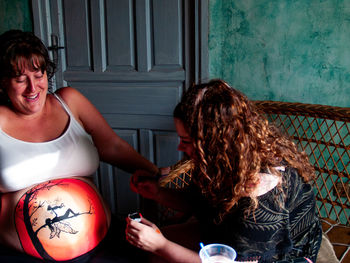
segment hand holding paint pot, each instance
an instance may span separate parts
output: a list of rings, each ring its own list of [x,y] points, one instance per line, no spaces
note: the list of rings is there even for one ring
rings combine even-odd
[[[126,236],[126,240],[132,245],[143,250],[153,253],[161,249],[166,240],[166,239],[162,234],[158,227],[153,223],[143,217],[140,213],[136,212],[137,213],[132,213],[128,215],[126,228],[125,230]]]
[[[209,244],[205,246],[200,245],[202,246],[202,247],[199,253],[200,258],[202,263],[228,263],[235,262],[236,255],[236,251],[232,248],[229,246],[222,244]]]

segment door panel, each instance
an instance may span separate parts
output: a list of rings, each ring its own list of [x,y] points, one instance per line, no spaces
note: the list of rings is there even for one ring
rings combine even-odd
[[[203,66],[207,65],[202,46],[206,47],[207,24],[203,24],[202,14],[206,14],[207,0],[49,0],[32,0],[34,24],[34,31],[48,46],[52,46],[52,35],[57,36],[59,49],[53,49],[51,54],[58,64],[58,71],[55,78],[54,89],[67,85],[77,88],[81,92],[95,105],[115,131],[145,157],[159,166],[169,166],[181,158],[181,154],[176,150],[178,141],[173,122],[172,112],[182,93],[190,84],[207,75],[207,69],[203,70]],[[95,176],[95,180],[105,199],[109,202],[113,213],[123,215],[134,210],[143,209],[142,200],[129,189],[129,179],[131,175],[102,162]]]
[[[133,1],[127,0],[116,1],[108,0],[105,5],[106,13],[105,12],[106,26],[105,30],[106,34],[106,41],[104,42],[106,51],[104,55],[106,57],[107,67],[107,71],[123,70],[135,70],[136,61],[135,50],[135,27],[133,19],[135,17],[133,14]]]
[[[154,65],[157,67],[167,67],[165,66],[181,69],[183,69],[182,57],[183,53],[182,42],[183,33],[184,31],[182,27],[183,15],[182,10],[182,1],[178,0],[158,0],[156,1],[152,1],[153,5],[153,17],[154,47]]]
[[[102,112],[106,114],[120,114],[155,115],[155,119],[158,116],[172,116],[173,110],[177,103],[182,91],[182,83],[171,82],[167,83],[119,83],[111,82],[105,83],[91,82],[87,83],[77,82],[71,82],[72,86],[80,90],[85,96],[89,97],[95,106]]]
[[[119,75],[122,73],[132,81],[135,77],[141,80],[145,78],[154,80],[161,75],[157,71],[169,73],[177,72],[177,80],[184,80],[184,66],[182,62],[184,55],[184,45],[183,36],[184,32],[183,23],[182,1],[178,0],[138,1],[123,0],[113,1],[91,1],[90,7],[87,0],[65,0],[56,2],[60,18],[55,20],[62,20],[64,25],[64,39],[60,41],[66,48],[61,51],[65,59],[65,78],[68,82],[72,77],[85,79],[87,73],[94,79],[100,80],[107,76],[109,80],[113,79],[120,80]],[[90,26],[93,21],[99,21],[99,30]],[[98,10],[93,9],[92,6],[99,6]],[[100,43],[94,49],[96,43]]]
[[[62,17],[58,18],[63,21],[64,25],[64,48],[65,56],[66,60],[65,71],[91,71],[93,70],[92,66],[91,47],[92,44],[90,40],[91,39],[90,34],[93,31],[89,30],[90,19],[88,15],[88,2],[84,0],[78,0],[70,1],[64,0],[61,7],[62,9]],[[73,12],[76,10],[82,10],[79,12]]]

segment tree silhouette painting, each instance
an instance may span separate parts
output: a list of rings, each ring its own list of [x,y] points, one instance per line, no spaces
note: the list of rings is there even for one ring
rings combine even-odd
[[[45,247],[47,240],[57,239],[57,243],[61,239],[62,235],[75,235],[80,231],[76,228],[76,224],[72,224],[74,218],[80,217],[84,215],[92,217],[95,213],[93,202],[88,195],[84,191],[80,191],[87,196],[85,198],[87,205],[81,207],[83,211],[77,211],[77,205],[74,209],[73,203],[69,201],[70,199],[64,198],[65,194],[71,191],[77,180],[79,185],[88,185],[79,180],[73,179],[63,179],[50,181],[37,185],[26,192],[21,198],[16,208],[16,214],[15,218],[17,231],[24,249],[28,254],[48,260],[56,260],[54,253],[49,253]],[[41,235],[38,234],[44,231]]]

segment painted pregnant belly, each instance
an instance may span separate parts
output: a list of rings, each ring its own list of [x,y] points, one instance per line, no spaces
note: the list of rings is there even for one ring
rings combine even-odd
[[[26,253],[36,257],[51,260],[68,260],[84,254],[94,248],[103,238],[106,234],[108,229],[107,218],[104,208],[99,196],[93,188],[85,182],[77,179],[60,179],[46,182],[32,188],[23,195],[17,205],[15,212],[15,220],[17,232],[22,246]]]

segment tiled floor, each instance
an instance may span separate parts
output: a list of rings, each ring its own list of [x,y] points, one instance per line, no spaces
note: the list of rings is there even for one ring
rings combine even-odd
[[[336,254],[339,260],[341,260],[341,263],[350,263],[350,227],[342,225],[337,224],[334,222],[327,220],[322,222],[322,226],[324,231],[327,235],[333,245]]]

